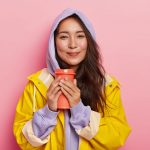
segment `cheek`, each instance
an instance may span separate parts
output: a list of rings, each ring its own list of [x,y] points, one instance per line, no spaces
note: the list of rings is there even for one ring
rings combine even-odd
[[[58,51],[64,51],[66,49],[67,45],[67,43],[65,42],[60,41],[56,41],[56,47]]]
[[[66,51],[67,47],[66,49],[66,44],[62,42],[57,42],[56,45],[58,55],[63,61],[63,59],[65,56]]]
[[[57,48],[57,52],[59,57],[62,59],[65,57],[65,51],[62,49],[61,48]]]
[[[85,48],[82,52],[82,54],[83,60],[86,56],[87,50]]]
[[[85,58],[87,51],[87,41],[85,41],[81,43],[81,48],[83,51],[83,57]]]
[[[86,50],[87,48],[87,41],[83,41],[79,43],[81,49]]]

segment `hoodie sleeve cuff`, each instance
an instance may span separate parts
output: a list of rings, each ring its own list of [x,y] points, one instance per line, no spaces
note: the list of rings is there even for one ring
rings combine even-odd
[[[51,111],[48,107],[48,105],[45,105],[45,107],[41,109],[34,113],[33,119],[32,121],[33,131],[36,136],[42,139],[46,137],[47,136],[48,136],[55,126],[57,122],[56,118],[59,112],[55,112]]]
[[[78,130],[79,129],[81,129],[85,127],[89,124],[90,119],[91,109],[89,106],[84,106],[82,102],[80,101],[78,104],[70,109],[71,113],[71,115],[70,122],[73,127],[74,128]]]
[[[56,118],[59,112],[57,110],[56,112],[49,109],[48,105],[45,105],[44,109],[43,107],[43,113],[41,110],[41,113],[45,114],[46,117],[51,119]]]

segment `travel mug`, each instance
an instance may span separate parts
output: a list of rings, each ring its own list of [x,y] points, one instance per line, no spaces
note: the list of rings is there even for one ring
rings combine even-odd
[[[66,77],[72,80],[74,79],[75,73],[73,69],[56,69],[55,72],[55,77],[61,76],[63,80],[65,77]],[[58,99],[57,106],[58,109],[69,109],[70,107],[70,105],[67,99],[63,93],[62,93]]]

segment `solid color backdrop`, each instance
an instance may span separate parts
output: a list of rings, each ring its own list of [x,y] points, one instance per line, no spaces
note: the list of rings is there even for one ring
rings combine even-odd
[[[12,127],[16,105],[27,81],[27,76],[46,66],[45,58],[51,24],[56,16],[64,9],[70,7],[80,9],[91,21],[96,31],[97,39],[102,51],[104,61],[104,65],[108,73],[113,75],[121,82],[122,95],[122,99],[128,120],[132,128],[132,132],[122,150],[146,150],[150,149],[149,136],[150,138],[150,115],[149,111],[150,107],[150,32],[150,0],[115,0],[111,1],[105,0],[106,1],[98,0],[91,1],[83,0],[36,0],[0,0],[0,84],[1,82],[0,91],[0,117],[1,121],[0,126],[0,150],[19,150],[12,132]]]

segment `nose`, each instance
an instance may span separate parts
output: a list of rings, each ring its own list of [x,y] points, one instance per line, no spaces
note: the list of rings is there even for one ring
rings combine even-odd
[[[71,37],[69,41],[69,45],[67,46],[71,49],[73,49],[77,48],[77,46],[76,39],[73,37]]]

